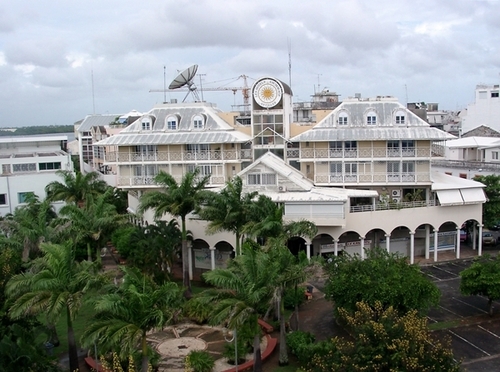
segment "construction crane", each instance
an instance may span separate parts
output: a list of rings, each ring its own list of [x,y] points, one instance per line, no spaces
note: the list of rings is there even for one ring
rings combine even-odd
[[[224,86],[216,87],[202,87],[201,82],[201,76],[200,79],[200,90],[203,98],[203,91],[232,91],[234,96],[238,90],[242,92],[244,107],[249,107],[250,101],[250,90],[247,79],[249,77],[246,75],[241,75],[231,81],[235,81],[241,79],[243,80],[243,86],[231,87]],[[148,92],[188,92],[194,89],[191,87],[183,88],[170,89],[164,88],[166,89],[152,89]]]

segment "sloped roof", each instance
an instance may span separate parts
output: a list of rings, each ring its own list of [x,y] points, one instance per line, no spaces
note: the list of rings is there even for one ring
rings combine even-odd
[[[473,148],[488,147],[496,143],[500,142],[500,138],[496,137],[480,137],[475,136],[471,137],[464,137],[457,139],[445,141],[445,146],[449,148]]]
[[[433,191],[442,190],[458,189],[473,188],[485,188],[485,185],[479,182],[454,176],[448,175],[444,173],[436,171],[431,172],[431,178],[432,184],[431,188]]]
[[[359,140],[364,141],[375,140],[408,139],[443,140],[457,138],[448,133],[432,127],[394,99],[384,98],[381,100],[368,100],[364,101],[356,100],[346,100],[310,130],[291,138],[291,142],[301,142],[340,141]],[[371,110],[375,111],[377,115],[377,125],[371,126],[365,126],[365,113]],[[346,127],[337,125],[336,118],[339,112],[347,112],[349,116],[349,123]],[[398,111],[404,111],[406,115],[405,125],[398,125],[394,124],[394,113]]]
[[[463,134],[462,133],[462,137],[500,137],[500,133],[490,127],[485,125],[481,125]]]
[[[101,141],[94,145],[100,146],[113,145],[146,145],[179,144],[197,143],[201,144],[222,143],[243,143],[251,141],[251,137],[235,129],[221,118],[218,114],[221,111],[206,103],[183,103],[181,104],[163,104],[157,106],[117,134]],[[167,130],[166,123],[167,119],[174,115],[178,121],[178,130]],[[204,127],[199,129],[193,128],[193,118],[200,114],[204,119]],[[153,120],[153,127],[149,130],[143,130],[141,119],[147,116]]]
[[[117,118],[121,114],[106,114],[100,115],[93,114],[95,115],[87,115],[78,128],[78,132],[86,132],[90,131],[92,127],[107,126]]]
[[[273,170],[278,174],[288,179],[295,184],[301,188],[305,190],[311,190],[314,186],[313,182],[306,178],[305,178],[303,174],[296,169],[286,163],[280,158],[271,152],[267,152],[250,165],[237,174],[241,177],[250,172],[261,163]]]

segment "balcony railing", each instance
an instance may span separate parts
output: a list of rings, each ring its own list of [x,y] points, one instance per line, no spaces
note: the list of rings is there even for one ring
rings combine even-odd
[[[118,182],[117,186],[123,186],[121,187],[132,186],[154,186],[155,184],[154,180],[154,176],[135,176],[129,177],[121,176],[118,178]],[[208,186],[219,186],[224,184],[225,180],[224,176],[218,175],[211,175],[208,182]],[[182,179],[182,176],[173,176],[176,182],[180,183]]]
[[[374,205],[356,205],[350,207],[350,213],[368,212],[388,210],[396,210],[403,209],[412,208],[433,207],[439,205],[435,201],[432,200],[428,201],[421,201],[390,203],[377,203]]]
[[[317,184],[322,184],[335,185],[349,183],[363,184],[376,183],[390,183],[426,182],[430,182],[430,177],[429,172],[401,173],[396,174],[392,173],[385,173],[379,172],[381,173],[335,174],[319,174],[314,177],[314,182]]]
[[[323,159],[364,158],[387,158],[402,157],[406,158],[417,157],[422,157],[427,158],[431,157],[431,152],[430,148],[414,148],[392,149],[381,148],[365,149],[352,149],[348,150],[338,149],[297,149],[287,149],[287,157],[290,159],[298,158],[299,159]]]
[[[252,160],[252,153],[251,149],[243,149],[241,150],[217,150],[193,152],[187,151],[172,151],[145,153],[125,153],[111,152],[105,154],[105,163],[117,162],[121,163],[134,162],[166,162],[215,161]]]

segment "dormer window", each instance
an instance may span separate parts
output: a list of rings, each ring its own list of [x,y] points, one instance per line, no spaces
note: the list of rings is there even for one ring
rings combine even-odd
[[[152,128],[152,119],[150,117],[146,117],[141,120],[141,126],[143,131],[150,131]]]
[[[348,114],[345,112],[340,112],[338,116],[338,125],[340,126],[344,126],[348,125]]]
[[[403,125],[406,124],[406,113],[402,110],[397,110],[395,114],[395,123],[399,125]]]
[[[202,115],[195,115],[193,119],[193,128],[196,129],[203,129],[205,121]]]
[[[177,130],[178,128],[178,119],[177,117],[172,115],[167,118],[167,130]]]
[[[377,118],[375,113],[373,112],[369,112],[366,117],[366,124],[372,126],[377,124]]]

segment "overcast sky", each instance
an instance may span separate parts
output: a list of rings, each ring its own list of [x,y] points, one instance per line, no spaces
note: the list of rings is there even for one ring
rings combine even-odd
[[[247,75],[249,85],[262,76],[272,76],[289,83],[289,53],[291,57],[291,83],[295,101],[306,101],[316,90],[326,88],[339,94],[341,99],[360,93],[364,96],[394,95],[402,102],[437,102],[442,109],[459,110],[473,102],[476,84],[498,84],[500,80],[500,0],[300,0],[89,0],[81,1],[55,0],[31,1],[5,0],[0,3],[0,127],[72,124],[90,114],[121,114],[131,110],[148,111],[157,103],[175,98],[182,102],[185,92],[163,93],[164,81],[168,85],[178,72],[194,64],[199,65],[195,83],[204,87],[243,87],[242,75]],[[224,110],[243,103],[242,92],[205,92],[203,97]]]

